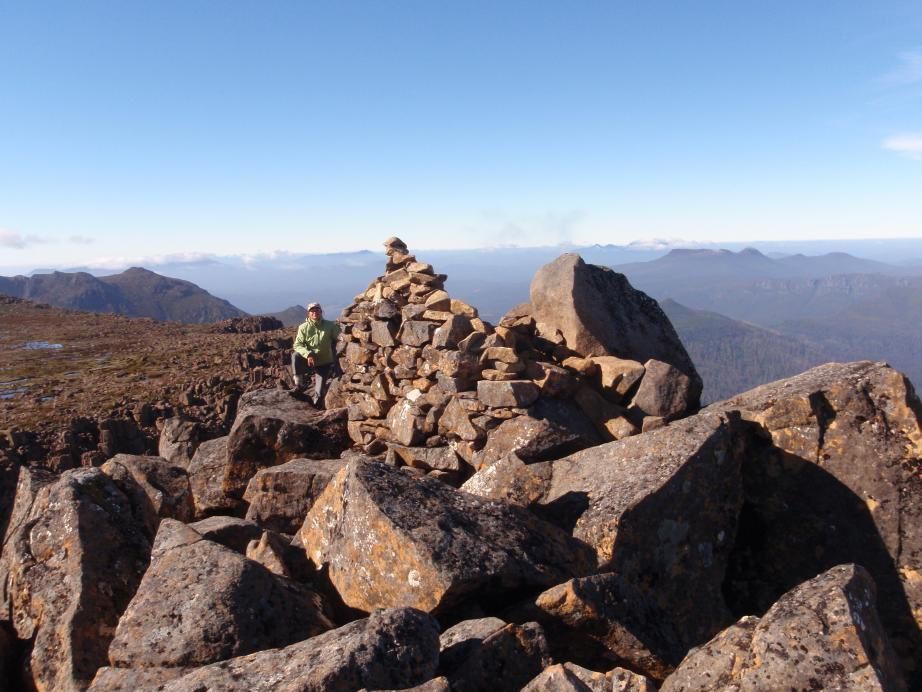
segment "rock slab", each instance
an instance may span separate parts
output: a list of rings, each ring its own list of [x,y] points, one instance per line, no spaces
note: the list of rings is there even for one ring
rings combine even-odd
[[[592,551],[557,528],[539,520],[521,508],[459,492],[428,476],[417,479],[397,469],[376,462],[352,461],[332,481],[308,513],[299,536],[316,566],[328,566],[330,579],[347,605],[368,612],[378,608],[408,605],[428,611],[444,609],[489,585],[491,597],[500,597],[504,591],[555,584],[575,574],[586,574],[594,568]]]
[[[734,689],[744,691],[786,689],[906,690],[897,659],[882,627],[875,606],[877,594],[873,581],[867,571],[857,565],[840,565],[788,592],[760,619],[750,616],[690,654],[662,686],[662,692]]]
[[[281,647],[331,629],[334,625],[324,614],[321,598],[306,587],[274,574],[261,565],[219,544],[204,539],[192,529],[178,522],[164,520],[154,545],[151,564],[120,621],[109,651],[110,665],[120,668],[168,667],[195,667],[264,649]]]
[[[231,497],[241,498],[249,481],[259,469],[280,464],[295,458],[334,459],[351,446],[346,427],[347,414],[345,409],[318,410],[285,390],[267,389],[248,392],[239,399],[237,416],[227,441],[227,464],[223,481],[223,490]]]

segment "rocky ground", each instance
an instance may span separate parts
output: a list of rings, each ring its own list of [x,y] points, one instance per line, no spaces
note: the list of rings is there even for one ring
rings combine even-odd
[[[60,309],[0,295],[0,450],[32,463],[47,464],[58,471],[81,464],[81,455],[98,450],[101,432],[109,428],[114,451],[155,452],[163,418],[181,416],[201,422],[214,436],[225,431],[233,417],[237,399],[246,387],[276,386],[279,376],[285,380],[283,364],[294,331],[262,318],[242,318],[212,325],[194,325]]]
[[[443,292],[440,276],[391,238],[385,272],[344,312],[343,377],[319,411],[286,386],[282,335],[225,332],[268,325],[223,324],[209,330],[169,326],[204,364],[221,353],[195,351],[196,340],[239,345],[227,375],[176,369],[151,401],[115,409],[123,418],[101,420],[79,456],[54,451],[32,462],[9,443],[0,464],[0,687],[46,690],[756,690],[783,689],[906,690],[922,685],[922,523],[922,407],[909,380],[883,363],[829,364],[698,410],[698,376],[658,306],[612,274],[567,255],[538,272],[531,299],[494,327]],[[111,420],[134,421],[149,453],[128,450],[133,438]],[[236,376],[233,404],[207,394]],[[54,445],[83,440],[46,434]]]

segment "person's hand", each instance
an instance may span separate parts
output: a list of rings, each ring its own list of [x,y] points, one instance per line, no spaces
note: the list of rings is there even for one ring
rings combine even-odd
[[[310,367],[314,367],[315,365],[315,360],[313,355],[309,355],[307,359],[307,362]]]

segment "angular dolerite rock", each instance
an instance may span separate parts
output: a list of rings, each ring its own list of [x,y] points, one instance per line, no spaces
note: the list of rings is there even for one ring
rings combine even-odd
[[[204,442],[198,447],[188,468],[190,483],[197,517],[204,517],[216,514],[242,514],[245,510],[245,505],[239,498],[231,497],[224,491],[223,481],[228,463],[227,454],[228,437],[224,436],[216,439]]]
[[[489,433],[485,447],[475,456],[475,466],[480,467],[488,466],[508,454],[513,452],[522,460],[527,463],[557,459],[590,446],[590,441],[578,431],[568,429],[549,420],[536,418],[527,415],[514,417],[505,421]]]
[[[242,497],[248,482],[259,469],[280,464],[298,457],[320,459],[336,458],[351,445],[346,429],[347,415],[345,409],[318,410],[284,390],[268,389],[248,392],[241,397],[236,418],[228,439],[227,450],[228,463],[223,482],[224,491],[232,497]]]
[[[510,453],[489,465],[480,469],[461,486],[461,490],[487,499],[500,500],[525,507],[540,500],[546,492],[552,471],[549,464],[526,465],[515,453]]]
[[[617,572],[629,582],[643,587],[674,619],[682,646],[686,648],[707,640],[731,619],[720,591],[735,534],[742,497],[740,466],[752,443],[746,425],[733,416],[722,417],[713,414],[694,416],[653,432],[585,450],[551,463],[552,477],[538,512],[562,526],[572,527],[573,535],[595,547],[602,570]]]
[[[654,682],[644,676],[622,668],[616,668],[605,673],[598,672],[584,668],[568,661],[562,664],[556,664],[547,668],[539,675],[522,688],[523,692],[653,692],[657,689]]]
[[[0,454],[0,545],[2,545],[15,503],[16,493],[20,471],[23,467],[18,461],[14,461]]]
[[[8,474],[6,478],[8,483],[14,483],[12,498],[7,490],[4,496],[2,508],[5,524],[2,544],[3,548],[0,558],[0,620],[9,622],[12,618],[10,612],[11,600],[8,577],[10,565],[18,560],[14,538],[25,523],[29,521],[29,513],[40,489],[54,482],[56,478],[51,472],[40,469],[32,468],[11,462],[11,466],[5,469]]]
[[[539,394],[538,386],[530,380],[519,380],[497,381],[479,380],[477,384],[477,397],[484,405],[492,407],[525,407],[535,402]]]
[[[591,550],[553,526],[539,520],[525,510],[504,503],[488,501],[457,491],[430,477],[416,479],[399,470],[380,463],[353,461],[336,476],[308,513],[299,536],[316,566],[329,565],[329,577],[347,605],[366,611],[405,604],[429,611],[446,609],[466,595],[490,587],[484,597],[498,598],[505,591],[558,583],[573,575],[587,574],[594,566]]]
[[[122,668],[199,666],[263,649],[284,646],[331,629],[333,625],[324,614],[320,597],[305,587],[274,574],[261,565],[223,546],[196,536],[192,529],[178,522],[164,520],[155,542],[150,565],[135,595],[121,619],[109,650],[111,666]]]
[[[440,671],[452,671],[460,667],[463,663],[474,655],[475,650],[482,645],[483,640],[508,625],[504,620],[494,617],[486,617],[473,620],[464,620],[445,630],[440,636]]]
[[[205,539],[222,545],[236,552],[244,554],[250,542],[261,538],[263,532],[261,527],[256,522],[229,516],[213,516],[188,525]]]
[[[882,363],[860,362],[819,366],[798,376],[760,387],[709,407],[709,411],[738,410],[743,417],[759,424],[769,439],[743,462],[745,500],[741,517],[740,533],[730,564],[727,583],[728,602],[737,615],[762,613],[787,590],[836,564],[857,563],[868,569],[877,585],[881,619],[916,688],[922,686],[922,640],[918,634],[922,619],[922,476],[918,470],[922,449],[919,400],[906,377]]]
[[[554,587],[540,595],[534,602],[540,614],[537,619],[545,626],[555,659],[574,661],[593,668],[606,670],[614,666],[626,666],[656,680],[663,680],[682,659],[685,653],[681,638],[673,626],[671,614],[662,610],[644,590],[628,583],[617,574],[607,573],[572,580]]]
[[[250,481],[242,499],[249,503],[246,518],[259,523],[262,527],[291,535],[299,530],[310,507],[336,473],[345,465],[345,461],[338,459],[321,460],[295,459],[281,465],[260,470]]]
[[[66,472],[56,482],[41,489],[26,520],[11,538],[8,586],[14,628],[19,639],[34,639],[29,666],[34,685],[39,690],[69,690],[86,688],[99,667],[107,663],[107,651],[118,619],[134,593],[148,563],[151,543],[143,527],[133,517],[131,503],[112,480],[98,469],[80,469]]]
[[[265,531],[259,540],[252,540],[247,546],[245,554],[248,559],[256,561],[277,575],[292,578],[292,571],[288,565],[288,555],[295,550],[291,545],[291,539],[274,531]]]
[[[201,424],[191,421],[185,421],[178,417],[165,419],[160,435],[158,445],[158,455],[186,469],[202,439],[203,430]]]
[[[643,364],[645,373],[630,406],[646,416],[656,416],[669,420],[683,415],[697,407],[700,395],[700,389],[689,376],[670,364],[652,359]]]
[[[107,666],[99,669],[89,688],[89,692],[140,692],[148,690],[162,690],[162,685],[171,680],[174,680],[190,672],[190,669],[165,667],[147,668],[134,668],[130,669]]]
[[[435,675],[438,662],[438,622],[428,614],[408,608],[375,612],[369,617],[284,648],[267,650],[202,667],[159,688],[167,692],[199,692],[203,690],[245,690],[253,692],[274,692],[278,690],[298,690],[302,692],[327,692],[331,690],[386,689],[402,689],[426,682]]]
[[[530,291],[531,303],[535,320],[561,332],[569,348],[584,356],[602,356],[611,355],[644,363],[653,358],[672,365],[691,378],[693,386],[689,399],[696,408],[701,390],[701,379],[669,320],[656,301],[632,287],[625,276],[604,267],[586,264],[577,254],[567,253],[539,269],[532,281]]]
[[[138,501],[146,503],[155,518],[171,518],[186,522],[193,520],[195,512],[189,478],[186,469],[159,456],[144,456],[119,454],[102,465],[101,470],[121,485],[127,479],[131,479],[140,488],[142,493],[138,494]],[[156,524],[150,528],[152,534],[156,532]],[[127,495],[128,489],[123,488]]]
[[[451,689],[460,692],[475,692],[481,690],[490,690],[516,692],[552,662],[541,625],[532,621],[522,624],[508,624],[486,637],[477,645],[470,648],[468,656],[453,669],[441,671],[449,680]]]
[[[865,569],[855,565],[842,565],[833,568],[787,593],[760,619],[747,618],[691,653],[665,682],[660,690],[667,692],[734,689],[744,691],[792,689],[883,690],[905,690],[898,661],[882,628],[875,607],[876,594],[873,581]]]

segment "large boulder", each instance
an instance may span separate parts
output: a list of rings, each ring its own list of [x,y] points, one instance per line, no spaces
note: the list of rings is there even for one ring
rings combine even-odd
[[[18,560],[14,538],[29,519],[30,510],[41,488],[54,482],[56,478],[52,472],[21,465],[17,462],[10,462],[10,466],[4,468],[5,481],[8,485],[0,509],[5,523],[2,543],[3,549],[0,555],[0,621],[11,621],[12,617],[10,612],[11,596],[9,589],[10,583],[8,577],[10,564]]]
[[[922,475],[918,472],[922,451],[921,404],[907,378],[883,363],[826,364],[789,379],[767,384],[707,408],[713,412],[734,411],[761,426],[765,440],[743,463],[744,497],[739,536],[729,564],[726,594],[735,615],[764,613],[786,590],[837,564],[856,562],[868,569],[877,584],[882,621],[916,687],[922,686],[922,640],[918,634],[922,619]]]
[[[128,489],[136,485],[141,491],[135,501],[146,503],[154,518],[170,518],[185,522],[192,521],[195,513],[193,498],[188,474],[185,468],[158,456],[144,456],[124,454],[119,454],[102,465],[101,470],[122,485],[129,479],[135,482],[127,485]],[[150,527],[152,535],[156,532],[156,525]]]
[[[250,692],[274,692],[278,690],[298,690],[304,692],[327,692],[331,690],[357,690],[365,688],[372,690],[403,689],[428,681],[435,675],[438,662],[439,642],[437,621],[429,615],[409,608],[377,611],[369,617],[280,649],[270,649],[199,668],[181,677],[146,687],[105,687],[100,684],[108,670],[103,670],[92,689],[110,692],[144,692],[158,690],[166,692],[198,692],[202,690],[246,690]]]
[[[20,472],[23,465],[0,453],[0,545],[2,545],[15,503],[16,493]]]
[[[487,636],[475,645],[468,648],[464,658],[458,657],[453,668],[442,667],[443,674],[449,681],[451,689],[458,692],[476,692],[480,690],[490,690],[516,692],[552,662],[542,627],[533,621],[522,624],[507,624]]]
[[[690,410],[696,408],[702,387],[701,379],[669,320],[656,301],[632,287],[626,277],[608,268],[587,264],[577,254],[567,253],[539,269],[531,283],[530,296],[534,318],[551,330],[558,329],[565,339],[567,347],[583,356],[614,356],[643,363],[653,359],[672,365],[690,378],[692,388],[689,394]]]
[[[657,689],[654,681],[642,675],[619,667],[603,673],[584,668],[571,662],[551,665],[522,688],[522,692],[653,692]]]
[[[69,690],[86,688],[100,666],[106,665],[108,648],[120,616],[134,593],[148,564],[151,543],[142,522],[136,518],[130,501],[113,480],[97,468],[66,471],[55,483],[43,487],[39,492],[24,523],[20,525],[5,547],[10,550],[8,566],[8,592],[13,623],[18,639],[34,641],[28,666],[32,682],[38,690]]]
[[[574,536],[596,548],[601,570],[617,572],[629,582],[641,586],[674,619],[683,649],[704,642],[732,619],[721,592],[742,499],[740,468],[753,443],[747,426],[736,417],[711,414],[689,417],[660,430],[591,448],[552,462],[550,480],[536,512],[563,527],[571,528]]]
[[[351,445],[346,428],[347,414],[346,409],[318,410],[286,390],[266,389],[247,392],[239,401],[237,415],[227,442],[227,464],[223,482],[224,491],[231,497],[240,498],[246,489],[248,482],[259,469],[277,465],[295,458],[335,459]]]
[[[631,402],[631,408],[643,415],[663,418],[668,420],[685,414],[698,406],[700,395],[700,389],[692,378],[674,366],[651,358],[644,365],[644,374],[637,391]]]
[[[661,682],[682,659],[686,651],[674,626],[671,614],[661,609],[648,593],[613,573],[606,573],[572,580],[556,586],[541,594],[535,601],[539,621],[545,626],[555,659],[576,662],[594,669],[607,670],[615,666],[625,666]]]
[[[175,521],[163,520],[154,545],[150,566],[120,621],[109,650],[109,663],[117,668],[184,667],[199,666],[264,649],[281,647],[321,633],[334,627],[324,613],[321,598],[306,587],[274,574],[261,565],[221,545],[205,539],[190,527]]]
[[[227,447],[229,437],[225,436],[204,442],[198,447],[188,467],[188,471],[196,515],[198,517],[205,517],[217,514],[244,514],[245,506],[241,499],[229,496],[225,491],[223,482],[228,464]]]
[[[842,565],[833,568],[787,593],[761,618],[747,617],[689,655],[661,687],[662,692],[736,689],[742,692],[773,689],[906,690],[899,663],[881,624],[875,607],[876,597],[874,583],[867,571],[857,565]]]
[[[213,516],[188,525],[205,539],[222,545],[236,552],[244,554],[250,542],[261,538],[263,530],[256,522],[229,516]]]
[[[260,470],[250,481],[242,499],[249,503],[246,518],[257,522],[264,528],[292,534],[298,531],[310,507],[336,473],[345,465],[345,461],[338,459],[321,460],[295,459],[281,465]]]
[[[309,511],[299,536],[316,566],[329,566],[329,576],[346,605],[368,612],[377,608],[407,605],[430,611],[447,609],[464,597],[490,587],[483,597],[501,598],[503,593],[519,589],[548,587],[575,575],[586,574],[594,568],[592,551],[559,529],[541,521],[519,507],[486,500],[453,489],[429,477],[416,479],[399,470],[376,462],[353,461],[336,476]]]
[[[158,443],[158,454],[169,461],[182,467],[187,468],[195,452],[202,440],[203,433],[202,424],[192,421],[186,421],[179,417],[172,417],[164,420]]]
[[[522,415],[506,420],[488,434],[487,441],[483,449],[475,455],[474,464],[477,468],[488,466],[510,453],[515,453],[523,462],[530,463],[557,459],[598,443],[598,438],[590,432],[588,436],[583,429],[576,429],[546,418],[539,418],[528,415]]]
[[[476,650],[481,647],[483,640],[509,624],[498,617],[485,617],[471,620],[464,620],[443,631],[440,636],[440,647],[439,668],[441,672],[453,671],[459,668],[474,655]]]
[[[552,471],[550,464],[539,464],[527,465],[513,452],[480,469],[464,482],[460,489],[465,492],[489,499],[500,500],[525,507],[537,502],[545,495]]]

